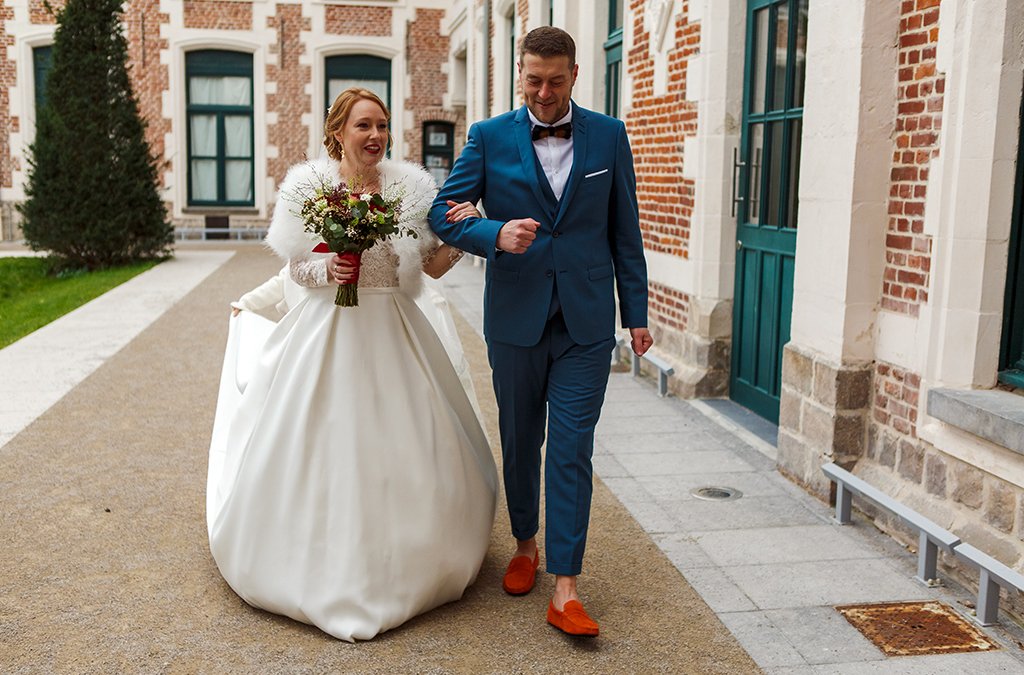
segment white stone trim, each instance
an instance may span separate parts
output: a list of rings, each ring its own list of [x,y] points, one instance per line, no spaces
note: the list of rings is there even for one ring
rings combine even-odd
[[[1024,6],[1015,0],[993,0],[981,6],[962,0],[944,0],[941,6],[938,51],[947,70],[939,157],[931,163],[937,168],[929,184],[929,224],[934,230],[929,300],[934,307],[929,324],[930,340],[924,379],[929,387],[990,387],[995,385],[1006,274],[1006,265],[1013,198],[1021,98],[1021,73],[1024,68],[1024,46],[1020,38],[1024,25]]]
[[[647,263],[649,281],[660,284],[690,295],[694,293],[694,281],[695,265],[690,260],[677,256],[645,249],[644,253]]]
[[[56,25],[39,26],[31,24],[31,30],[22,35],[17,35],[16,30],[9,30],[9,34],[16,35],[15,43],[10,49],[15,52],[17,84],[8,90],[8,115],[18,114],[19,120],[19,131],[9,133],[9,150],[12,163],[11,172],[12,184],[9,193],[5,189],[5,199],[22,202],[25,198],[24,186],[27,179],[28,161],[28,150],[35,137],[36,119],[35,92],[35,77],[33,53],[34,48],[53,44]],[[21,170],[15,170],[13,164],[16,156],[21,166]]]
[[[899,25],[899,4],[888,0],[820,0],[811,4],[808,21],[807,65],[795,275],[791,337],[796,344],[833,362],[845,364],[869,362],[874,358],[874,318],[882,287],[893,128],[896,110],[897,33]]]

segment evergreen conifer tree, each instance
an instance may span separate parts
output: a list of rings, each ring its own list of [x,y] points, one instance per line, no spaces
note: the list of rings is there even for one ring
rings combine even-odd
[[[52,68],[48,77],[45,104],[37,113],[36,137],[30,149],[27,201],[21,205],[23,233],[33,249],[51,251],[57,256],[57,267],[95,269],[169,255],[173,236],[157,187],[157,165],[143,134],[145,130],[127,73],[127,44],[120,21],[121,0],[69,0],[57,16]]]

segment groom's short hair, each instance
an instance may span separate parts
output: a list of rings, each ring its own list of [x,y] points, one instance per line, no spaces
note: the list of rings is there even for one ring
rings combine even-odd
[[[567,32],[559,28],[551,26],[542,26],[532,30],[523,38],[519,52],[519,59],[520,65],[525,54],[531,54],[545,58],[561,56],[568,56],[570,68],[575,64],[576,47],[573,39]]]

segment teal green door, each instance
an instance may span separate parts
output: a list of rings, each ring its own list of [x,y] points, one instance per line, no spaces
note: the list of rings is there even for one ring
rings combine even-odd
[[[730,397],[774,423],[778,420],[782,349],[790,337],[798,202],[797,197],[804,90],[808,0],[748,0],[743,127],[737,167],[737,244]]]

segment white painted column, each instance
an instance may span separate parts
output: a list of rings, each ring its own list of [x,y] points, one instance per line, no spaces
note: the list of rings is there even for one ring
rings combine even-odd
[[[944,0],[941,6],[938,69],[947,73],[939,158],[934,162],[926,207],[925,232],[934,235],[929,312],[922,314],[930,330],[925,378],[927,386],[986,387],[995,386],[1001,335],[1009,234],[1011,225],[1021,99],[1021,73],[1024,68],[1024,5],[1018,0],[990,0],[982,4],[963,0]]]
[[[893,123],[895,118],[898,13],[900,4],[887,0],[820,0],[810,3],[804,124],[800,175],[798,228],[791,336],[794,343],[838,365],[869,362],[873,358],[873,324],[882,284]]]

